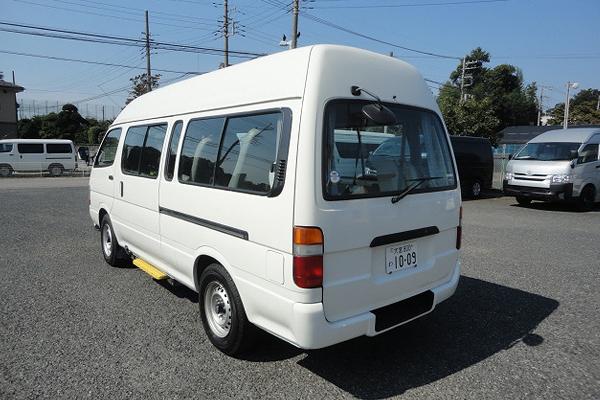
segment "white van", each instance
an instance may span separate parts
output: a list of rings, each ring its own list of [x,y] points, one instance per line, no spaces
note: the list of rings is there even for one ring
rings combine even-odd
[[[68,140],[52,139],[9,139],[5,140],[0,140],[0,177],[8,177],[14,172],[48,172],[53,176],[60,176],[65,171],[75,170],[77,166],[76,155],[75,149],[72,141]]]
[[[594,203],[600,201],[600,162],[599,158],[600,128],[570,128],[566,129],[548,131],[531,140],[512,157],[507,166],[503,185],[504,195],[515,196],[518,204],[528,204],[533,200],[575,202],[580,211],[589,211],[594,207]]]
[[[90,216],[101,232],[101,244],[106,261],[113,265],[128,257],[157,279],[170,278],[198,292],[202,323],[209,339],[220,350],[231,355],[249,346],[256,326],[303,349],[321,348],[363,335],[377,335],[432,311],[438,303],[453,295],[460,276],[461,201],[455,165],[440,112],[424,80],[414,68],[394,58],[343,46],[319,45],[292,50],[235,65],[155,90],[134,100],[117,117],[102,142],[90,176]],[[402,139],[401,155],[382,160],[366,179],[362,170],[370,154],[361,150],[354,155],[352,177],[339,174],[335,149],[336,133],[354,133],[357,143],[374,132]]]

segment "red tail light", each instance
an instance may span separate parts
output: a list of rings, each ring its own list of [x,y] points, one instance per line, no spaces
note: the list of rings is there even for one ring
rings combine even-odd
[[[301,227],[294,227],[293,237],[294,243],[294,248],[293,253],[294,257],[293,272],[293,278],[296,285],[302,288],[314,288],[321,287],[323,282],[323,236],[322,232],[319,228]]]
[[[322,286],[323,278],[323,256],[307,257],[298,257],[294,256],[294,261],[293,276],[295,284],[299,287],[304,288],[314,288]]]

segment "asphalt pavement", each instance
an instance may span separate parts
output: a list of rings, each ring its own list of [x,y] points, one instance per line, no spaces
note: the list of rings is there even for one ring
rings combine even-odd
[[[425,317],[375,338],[360,338],[318,351],[303,351],[266,334],[262,336],[254,351],[238,359],[227,357],[212,347],[202,331],[196,294],[188,289],[158,282],[134,267],[112,268],[103,261],[98,232],[93,229],[89,217],[87,179],[73,178],[49,178],[36,184],[35,178],[0,180],[0,274],[0,399],[71,399],[75,398],[110,399],[389,399],[600,399],[600,246],[600,206],[590,213],[577,213],[567,206],[535,203],[530,207],[519,207],[513,199],[496,197],[464,202],[463,274],[456,294]]]

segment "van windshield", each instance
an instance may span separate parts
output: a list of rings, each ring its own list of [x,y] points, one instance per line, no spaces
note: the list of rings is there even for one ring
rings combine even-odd
[[[568,161],[572,159],[571,152],[573,151],[577,151],[581,144],[582,143],[568,142],[549,142],[545,143],[530,143],[525,146],[512,158],[516,160],[530,160],[551,161],[566,160]]]
[[[394,125],[380,126],[366,119],[360,109],[370,102],[360,101],[339,100],[331,102],[327,106],[325,116],[324,171],[323,178],[325,198],[330,200],[398,195],[412,188],[411,193],[417,193],[446,190],[455,188],[457,183],[446,135],[440,119],[435,113],[425,110],[390,104],[385,104],[397,116]]]

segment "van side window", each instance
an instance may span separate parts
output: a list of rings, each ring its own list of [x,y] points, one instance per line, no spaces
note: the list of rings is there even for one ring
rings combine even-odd
[[[4,143],[0,144],[0,153],[7,152],[11,152],[13,147],[13,144],[11,143]]]
[[[284,118],[281,112],[270,112],[261,114],[194,120],[189,123],[184,139],[179,170],[179,180],[184,183],[212,185],[218,187],[264,194],[269,193],[274,186],[277,154],[282,138],[283,123]]]
[[[174,175],[175,163],[177,151],[179,145],[181,133],[183,125],[183,121],[177,121],[174,126],[172,130],[172,134],[170,139],[166,161],[167,162],[165,176],[166,180],[171,181]]]
[[[277,144],[282,118],[280,113],[267,114],[229,118],[220,150],[217,165],[216,185],[231,188],[263,193],[268,193],[273,185],[273,168],[276,158]]]
[[[30,144],[19,143],[17,146],[18,148],[19,153],[26,154],[39,154],[44,153],[44,148],[42,143]]]
[[[118,146],[122,130],[121,128],[117,128],[112,130],[108,132],[104,138],[100,148],[97,153],[95,157],[94,163],[94,167],[105,167],[110,166],[113,164],[116,157],[117,147]]]
[[[593,162],[598,160],[598,144],[587,144],[583,149],[580,154],[578,158],[578,163],[583,164],[581,163],[586,163]]]
[[[72,148],[70,144],[63,143],[63,144],[54,144],[47,143],[46,146],[47,153],[51,154],[62,153],[72,153]]]
[[[178,177],[181,182],[188,182],[202,184],[213,184],[214,168],[216,163],[221,134],[225,122],[225,118],[211,118],[213,119],[193,120],[188,125],[183,145]]]
[[[166,134],[167,124],[162,124],[158,125],[140,126],[129,128],[126,135],[123,150],[121,167],[123,172],[127,174],[153,178],[158,177],[158,172],[163,143]]]

